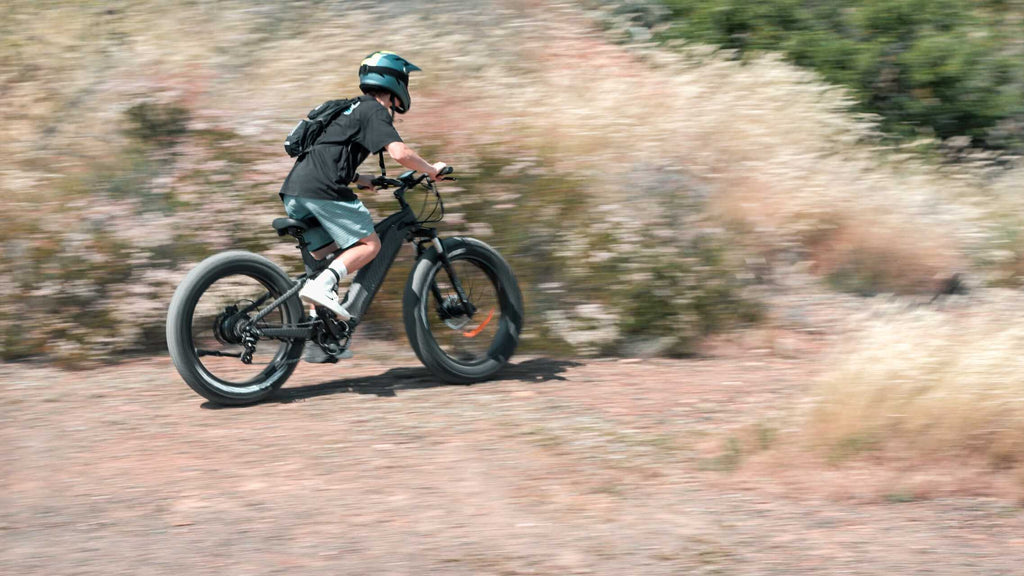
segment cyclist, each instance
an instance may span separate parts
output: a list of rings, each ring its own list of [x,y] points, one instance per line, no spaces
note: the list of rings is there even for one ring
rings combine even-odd
[[[348,185],[355,184],[358,188],[372,190],[373,174],[358,174],[356,169],[368,156],[386,151],[390,157],[406,168],[422,172],[434,180],[447,164],[440,162],[430,164],[403,142],[393,124],[395,114],[405,114],[412,105],[407,83],[409,72],[422,70],[393,52],[379,51],[366,56],[359,69],[361,95],[329,125],[311,150],[297,160],[279,192],[290,218],[303,219],[314,216],[325,231],[322,236],[315,236],[319,231],[312,231],[307,237],[311,247],[325,245],[312,253],[318,260],[341,248],[345,250],[326,270],[306,283],[298,295],[304,301],[325,307],[344,321],[351,317],[339,301],[337,287],[340,280],[369,263],[381,249],[369,212]]]

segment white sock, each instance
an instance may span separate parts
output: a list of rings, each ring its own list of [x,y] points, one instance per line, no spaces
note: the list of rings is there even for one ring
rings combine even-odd
[[[342,262],[338,260],[334,260],[329,266],[333,270],[338,273],[339,279],[343,279],[347,276],[348,272],[346,265]]]
[[[330,264],[329,269],[322,272],[314,281],[325,290],[336,289],[338,284],[347,274],[347,269],[343,262],[334,261]],[[337,277],[332,272],[337,273]]]

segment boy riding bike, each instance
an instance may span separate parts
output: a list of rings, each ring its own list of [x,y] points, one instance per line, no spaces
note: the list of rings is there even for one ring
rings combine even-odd
[[[406,168],[427,174],[433,181],[446,166],[443,162],[430,164],[404,143],[393,125],[394,115],[406,113],[412,105],[408,88],[408,73],[422,70],[394,53],[379,51],[364,58],[359,69],[360,90],[364,93],[327,126],[315,146],[297,160],[281,188],[280,195],[289,217],[299,220],[316,217],[323,230],[311,230],[307,237],[316,259],[321,259],[339,249],[345,249],[325,271],[306,283],[299,293],[301,300],[326,308],[343,320],[350,320],[350,315],[340,302],[337,293],[338,282],[373,260],[382,247],[369,212],[348,185],[352,183],[361,189],[373,190],[373,174],[358,174],[356,169],[370,155],[385,152]]]
[[[251,404],[267,398],[282,386],[295,369],[301,355],[308,362],[332,362],[347,356],[353,334],[381,287],[400,250],[408,244],[416,253],[402,297],[402,321],[412,350],[428,370],[445,383],[466,384],[487,380],[507,365],[519,341],[524,319],[522,296],[512,269],[499,252],[482,241],[468,236],[442,237],[432,225],[445,219],[444,203],[434,182],[452,172],[444,163],[429,164],[404,144],[393,126],[394,114],[409,110],[408,73],[420,69],[391,52],[376,52],[365,59],[359,71],[361,98],[331,100],[313,109],[305,120],[300,121],[285,140],[285,151],[298,158],[279,192],[289,218],[275,218],[271,224],[279,237],[291,236],[297,241],[305,271],[293,278],[267,257],[240,249],[211,255],[191,269],[175,290],[168,308],[166,330],[167,347],[176,369],[188,386],[208,400],[225,405]],[[361,188],[391,188],[399,209],[376,224],[350,188],[350,182]],[[410,170],[395,178],[360,176],[355,170],[372,152],[380,155],[382,167],[384,150]],[[407,192],[425,185],[435,204],[416,212],[406,199]],[[338,280],[357,271],[343,303],[337,296]],[[302,302],[313,303],[315,314],[307,313]]]

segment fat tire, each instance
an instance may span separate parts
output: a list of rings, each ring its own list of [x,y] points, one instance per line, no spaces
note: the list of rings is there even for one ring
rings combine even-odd
[[[263,256],[244,251],[227,251],[207,258],[190,271],[176,289],[169,305],[166,324],[166,335],[169,353],[179,374],[194,391],[214,403],[226,405],[242,405],[255,403],[273,394],[291,375],[303,350],[303,342],[292,342],[286,351],[283,364],[245,391],[235,391],[217,382],[216,378],[202,367],[192,341],[191,322],[195,307],[202,295],[216,280],[234,274],[243,274],[253,277],[276,291],[276,297],[289,290],[294,283],[281,268]],[[282,304],[288,319],[294,323],[302,317],[303,308],[299,299],[295,296]]]
[[[431,247],[417,260],[409,276],[403,298],[403,317],[407,336],[414,351],[422,363],[436,376],[447,383],[458,384],[469,384],[489,379],[509,362],[518,344],[524,318],[522,298],[517,281],[508,263],[494,248],[477,239],[461,237],[442,239],[442,246],[451,261],[469,259],[485,267],[495,282],[502,314],[501,325],[484,361],[471,364],[464,363],[446,355],[431,335],[429,320],[421,303],[424,298],[431,298],[430,285],[439,270],[443,270],[437,248]]]

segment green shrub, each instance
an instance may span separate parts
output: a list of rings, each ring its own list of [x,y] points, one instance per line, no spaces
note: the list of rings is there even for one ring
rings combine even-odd
[[[768,0],[758,3],[736,0],[666,0],[674,15],[674,23],[662,38],[680,37],[736,50],[740,55],[753,50],[781,51],[797,64],[817,70],[830,82],[849,86],[858,96],[862,110],[883,115],[883,126],[891,133],[910,136],[923,132],[945,138],[961,135],[970,136],[979,146],[1024,148],[1024,45],[1019,22],[1024,13],[1021,4],[959,0],[854,0],[844,3],[822,3],[799,0]]]
[[[127,124],[125,131],[127,135],[145,144],[151,144],[164,145],[178,141],[188,132],[189,111],[186,107],[176,104],[168,104],[149,101],[145,101],[134,105],[127,109],[125,113]]]
[[[619,324],[624,340],[663,338],[662,352],[671,356],[693,355],[701,338],[736,326],[756,321],[760,316],[760,306],[742,295],[742,282],[738,279],[737,268],[727,262],[723,243],[717,238],[698,237],[682,243],[670,253],[658,250],[653,241],[620,265],[620,278],[637,278],[633,282],[620,281],[613,285],[612,296],[623,307]]]

